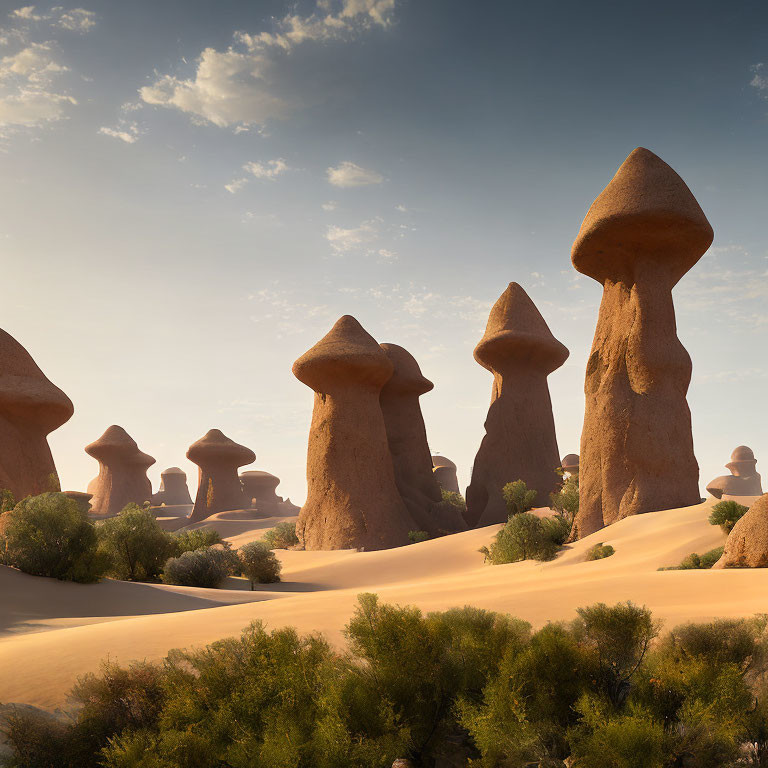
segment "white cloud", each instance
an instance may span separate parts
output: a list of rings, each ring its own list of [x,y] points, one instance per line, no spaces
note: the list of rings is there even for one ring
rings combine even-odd
[[[402,213],[406,213],[408,209],[403,205],[399,204],[395,206],[395,210]]]
[[[329,167],[326,172],[329,183],[335,186],[345,188],[355,187],[378,184],[384,182],[384,177],[376,171],[366,169],[356,164],[349,161],[344,161],[335,167]]]
[[[753,77],[750,83],[751,86],[757,89],[759,93],[768,98],[768,70],[765,69],[765,63],[757,63],[750,68],[753,73]]]
[[[325,237],[335,254],[341,255],[371,244],[378,234],[378,229],[374,221],[366,221],[361,223],[358,227],[348,229],[333,225],[328,226],[326,232]]]
[[[273,180],[280,175],[289,169],[289,167],[284,159],[278,157],[278,159],[265,162],[267,163],[252,162],[246,163],[243,167],[243,169],[257,178],[262,179]]]
[[[338,201],[327,201],[321,205],[322,209],[327,212],[335,211],[338,207]]]
[[[246,185],[248,181],[248,179],[244,177],[240,177],[232,180],[232,181],[225,185],[225,189],[232,194],[236,193]]]
[[[378,252],[379,257],[379,261],[386,263],[392,263],[398,260],[398,254],[390,250],[386,249],[379,249]]]
[[[10,14],[11,18],[17,19],[27,22],[49,22],[51,26],[57,27],[71,31],[87,32],[96,25],[96,13],[82,8],[67,10],[60,6],[53,7],[48,13],[38,13],[34,4],[13,10]]]
[[[307,16],[288,14],[276,23],[274,32],[263,31],[256,34],[236,31],[232,45],[222,52],[208,46],[198,57],[194,76],[186,78],[165,74],[153,84],[140,89],[141,98],[148,104],[178,109],[198,119],[222,127],[234,127],[236,131],[252,125],[263,126],[268,120],[285,118],[291,110],[299,106],[296,99],[281,92],[275,81],[285,56],[298,46],[311,41],[317,42],[350,39],[372,26],[390,26],[395,0],[344,0],[341,11],[335,14],[327,12],[329,3],[319,2],[314,12]]]
[[[22,19],[35,21],[42,20],[43,16],[35,14],[35,5],[30,5],[13,10],[10,15],[13,17]]]
[[[122,141],[126,143],[133,144],[138,140],[140,133],[137,123],[131,123],[124,127],[111,128],[102,126],[99,130],[99,134],[105,135]]]

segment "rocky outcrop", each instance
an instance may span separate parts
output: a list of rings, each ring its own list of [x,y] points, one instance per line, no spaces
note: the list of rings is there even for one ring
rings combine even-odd
[[[199,466],[199,483],[192,513],[189,518],[191,522],[197,522],[219,512],[241,509],[247,504],[238,475],[238,468],[253,462],[257,458],[251,450],[229,439],[219,429],[211,429],[200,439],[191,445],[186,454],[187,458]]]
[[[157,506],[164,505],[168,506],[187,505],[192,505],[192,499],[188,488],[186,473],[181,469],[177,467],[172,467],[165,470],[161,473],[161,480],[158,492],[153,495],[151,500],[153,505]]]
[[[483,526],[507,521],[508,514],[501,489],[508,483],[522,479],[529,488],[537,491],[539,503],[546,504],[550,494],[557,488],[559,479],[556,471],[560,464],[547,376],[563,364],[569,352],[552,334],[543,318],[523,288],[516,283],[510,283],[491,311],[485,334],[475,349],[474,355],[477,362],[493,374],[492,398],[485,425],[486,433],[475,459],[471,481],[467,489],[467,522],[471,525]]]
[[[723,554],[712,569],[740,567],[768,567],[768,494],[764,494],[754,502],[747,512],[737,521],[727,538]]]
[[[439,456],[432,456],[433,470],[433,474],[435,478],[442,490],[453,493],[460,493],[457,475],[457,468],[456,464],[446,457],[437,455]]]
[[[561,469],[570,476],[578,475],[579,471],[579,454],[568,454],[561,459]]]
[[[314,406],[309,438],[307,465],[308,496],[297,521],[297,534],[306,550],[326,550],[350,548],[381,549],[407,544],[409,531],[414,529],[414,524],[397,489],[379,397],[382,388],[393,373],[393,366],[384,351],[353,317],[346,315],[339,319],[328,334],[293,364],[293,374],[303,383],[315,391]]]
[[[748,447],[743,445],[738,447],[732,452],[730,461],[726,466],[732,474],[718,477],[708,483],[706,490],[713,496],[719,499],[724,495],[731,496],[757,496],[762,494],[761,476],[756,470],[756,460],[752,450]]]
[[[63,424],[72,416],[74,409],[68,397],[48,380],[29,354],[14,338],[0,329],[0,490],[10,490],[17,500],[31,495],[60,490],[58,477],[47,439],[48,434]]]
[[[265,471],[253,470],[239,474],[247,506],[262,514],[272,516],[280,514],[285,501],[276,494],[276,489],[280,482],[279,478]]]
[[[136,443],[121,426],[111,425],[99,439],[85,447],[85,452],[99,462],[99,475],[88,484],[87,493],[92,494],[91,514],[100,517],[115,516],[129,503],[143,504],[152,498],[151,484],[147,476],[147,469],[156,462],[154,458],[140,451]]]
[[[393,374],[381,390],[380,401],[394,473],[396,485],[418,529],[434,535],[459,531],[466,527],[460,512],[453,504],[443,503],[441,489],[434,475],[424,422],[419,401],[421,395],[433,389],[433,383],[423,376],[417,362],[409,352],[398,345],[385,343],[380,345],[393,365]]]
[[[573,267],[603,284],[603,296],[585,380],[586,405],[581,443],[580,506],[574,525],[574,537],[583,537],[630,515],[699,503],[698,465],[693,452],[690,414],[686,399],[691,373],[691,360],[678,338],[671,289],[705,252],[713,240],[713,230],[687,186],[670,167],[650,151],[640,148],[633,151],[588,211],[572,250]]]

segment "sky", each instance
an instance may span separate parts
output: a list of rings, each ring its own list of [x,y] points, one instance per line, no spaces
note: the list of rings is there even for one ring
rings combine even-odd
[[[16,338],[75,404],[75,416],[49,438],[64,489],[83,490],[98,466],[82,449],[112,424],[122,425],[157,462],[148,472],[156,489],[162,468],[181,466],[196,486],[196,468],[184,458],[187,447],[214,426],[256,452],[256,467],[281,477],[278,493],[300,504],[306,496],[305,461],[313,393],[291,375],[291,364],[345,314],[354,315],[377,341],[403,345],[436,387],[421,400],[431,448],[457,462],[461,487],[467,484],[490,399],[492,376],[471,357],[492,305],[511,280],[523,285],[571,358],[549,378],[560,453],[578,452],[583,415],[583,380],[603,288],[571,267],[570,249],[586,210],[633,148],[644,145],[668,162],[689,185],[716,231],[713,247],[674,289],[679,335],[694,361],[689,400],[702,486],[721,473],[734,446],[748,444],[768,474],[768,423],[764,395],[768,381],[768,5],[757,0],[637,3],[551,0],[534,3],[443,0],[137,0],[127,3],[93,0],[24,6],[0,0],[0,326]]]

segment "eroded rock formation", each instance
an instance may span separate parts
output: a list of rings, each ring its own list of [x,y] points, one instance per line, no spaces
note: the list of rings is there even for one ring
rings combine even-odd
[[[712,569],[718,569],[732,567],[768,567],[768,494],[764,494],[754,502],[747,512],[737,521],[727,538],[723,554]]]
[[[562,458],[560,466],[562,470],[572,476],[574,475],[578,475],[579,471],[579,454],[568,454]]]
[[[724,495],[735,496],[757,496],[762,494],[761,476],[756,470],[756,460],[752,451],[748,446],[737,446],[731,454],[731,461],[725,465],[731,474],[715,478],[707,486],[707,490],[710,494],[719,499]]]
[[[283,503],[283,499],[276,494],[276,489],[280,482],[279,478],[266,471],[253,470],[239,474],[247,505],[260,513],[274,515],[279,513],[280,507]]]
[[[494,378],[491,403],[485,425],[486,431],[474,463],[471,482],[467,489],[467,522],[471,525],[483,526],[507,521],[508,514],[501,489],[509,482],[523,480],[530,489],[536,490],[538,504],[548,504],[549,494],[557,488],[559,480],[556,470],[560,464],[547,376],[563,364],[569,355],[568,350],[552,334],[542,316],[521,286],[513,282],[507,288],[491,310],[486,330],[474,353],[476,361],[492,373]]]
[[[297,535],[307,550],[325,550],[349,548],[381,549],[408,544],[408,534],[415,526],[397,489],[379,397],[382,387],[393,373],[393,366],[384,351],[353,317],[346,315],[339,319],[328,334],[293,364],[293,373],[303,383],[315,391],[314,406],[309,438],[307,466],[308,498],[300,512],[297,524]]]
[[[428,444],[425,426],[418,397],[433,389],[433,383],[423,376],[417,362],[409,352],[398,345],[385,343],[380,345],[393,365],[393,374],[381,390],[380,401],[397,488],[419,530],[435,535],[463,530],[466,526],[460,512],[453,504],[443,503],[441,489],[433,473],[433,466]]]
[[[172,467],[165,470],[161,473],[161,480],[158,492],[153,495],[151,500],[153,505],[159,506],[163,504],[167,506],[188,505],[193,504],[187,483],[187,477],[185,472],[180,468],[176,467]]]
[[[152,499],[151,484],[147,476],[147,469],[156,462],[154,458],[140,451],[136,443],[122,427],[112,424],[99,439],[85,447],[85,452],[99,461],[99,475],[88,484],[87,493],[92,494],[91,505],[91,514],[103,517],[116,515],[129,503],[141,504]]]
[[[437,456],[432,456],[433,470],[434,476],[442,490],[454,493],[460,493],[457,474],[457,468],[454,462],[444,456],[439,455]]]
[[[0,489],[9,489],[17,500],[44,492],[61,490],[58,477],[46,436],[63,424],[72,416],[74,409],[70,400],[63,392],[50,382],[25,349],[5,331],[0,330]]]
[[[191,445],[186,454],[187,458],[199,466],[199,483],[192,513],[189,518],[191,522],[198,522],[218,512],[241,509],[247,504],[238,475],[238,468],[253,462],[256,457],[253,451],[229,439],[219,429],[211,429],[200,439]]]
[[[650,151],[640,148],[633,151],[589,209],[572,249],[572,261],[576,270],[602,283],[604,291],[585,381],[586,405],[581,444],[580,507],[574,526],[574,537],[582,537],[630,515],[699,503],[698,466],[693,450],[690,414],[686,399],[692,369],[690,357],[678,339],[671,289],[705,252],[713,240],[713,230],[688,187],[670,167]]]

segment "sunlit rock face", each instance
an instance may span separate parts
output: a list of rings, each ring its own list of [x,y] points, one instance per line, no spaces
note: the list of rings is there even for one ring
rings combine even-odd
[[[714,565],[713,569],[736,567],[768,567],[768,494],[760,496],[743,516],[736,523],[727,538],[723,554],[718,562]]]
[[[756,461],[753,451],[748,447],[743,445],[738,447],[732,452],[730,462],[725,465],[731,474],[718,477],[708,483],[707,490],[711,495],[719,499],[725,495],[732,496],[756,496],[762,494],[761,476],[756,470]]]
[[[152,497],[152,504],[158,506],[163,504],[167,506],[188,505],[192,505],[192,500],[187,483],[187,477],[185,472],[178,467],[171,467],[161,472],[161,480],[159,490]]]

